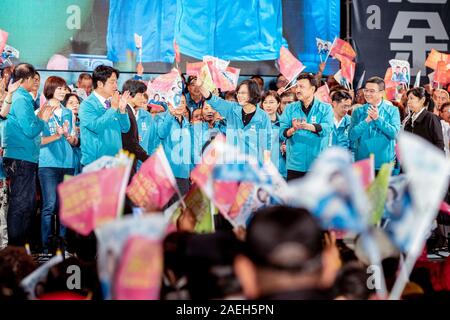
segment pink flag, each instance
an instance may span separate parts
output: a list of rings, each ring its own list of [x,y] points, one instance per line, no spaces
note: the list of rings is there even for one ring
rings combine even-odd
[[[172,69],[169,73],[161,75],[156,78],[150,83],[149,84],[153,90],[161,92],[169,92],[172,88],[174,84],[175,83],[176,83],[179,76],[179,72],[175,69]]]
[[[449,216],[450,214],[450,205],[445,202],[442,202],[440,206],[440,211],[442,211],[448,214]]]
[[[360,178],[365,189],[366,188],[375,180],[375,171],[374,158],[372,155],[370,158],[358,161],[352,164],[353,168],[357,174]]]
[[[113,297],[118,300],[155,300],[159,299],[160,291],[161,278],[163,270],[163,254],[161,242],[144,236],[131,236],[125,245],[121,261],[118,267],[116,276],[114,289],[115,293]]]
[[[332,101],[330,96],[329,93],[330,93],[329,89],[327,85],[323,85],[317,89],[314,95],[317,98],[323,102],[330,103],[330,105]]]
[[[8,37],[8,32],[4,31],[0,29],[0,56],[3,51],[6,45]]]
[[[355,59],[356,55],[356,53],[352,47],[349,43],[339,38],[337,38],[333,43],[330,53],[330,55],[337,58],[336,54],[337,55],[342,55],[346,57],[351,60]]]
[[[218,150],[225,146],[225,137],[222,135],[218,135],[209,146],[208,150],[203,157],[201,162],[191,171],[191,179],[201,188],[205,195],[209,197],[222,214],[227,214],[233,204],[238,191],[238,182],[220,181],[213,180],[212,176],[213,170],[219,160],[220,154],[224,151]]]
[[[175,62],[178,63],[180,63],[181,59],[180,54],[179,46],[176,41],[175,38],[173,43],[174,47],[175,57]]]
[[[201,62],[197,62],[191,63],[187,62],[186,65],[186,74],[189,76],[198,76],[200,72],[200,69],[203,67],[204,63],[202,60]]]
[[[61,223],[70,228],[83,235],[87,235],[95,228],[105,223],[117,219],[117,211],[120,204],[120,192],[123,179],[126,173],[126,167],[115,167],[78,175],[58,185],[58,193],[60,201],[60,215]]]
[[[351,59],[346,56],[336,53],[334,58],[338,59],[341,63],[341,71],[342,77],[344,77],[348,82],[352,83],[354,78],[355,71],[356,65]]]
[[[301,73],[305,68],[305,67],[289,50],[285,47],[280,47],[280,56],[279,60],[280,72],[282,75],[286,77],[289,83]]]
[[[134,176],[126,191],[129,198],[137,205],[145,209],[155,208],[159,209],[165,206],[176,192],[176,181],[163,149],[161,146],[142,164],[139,171]]]

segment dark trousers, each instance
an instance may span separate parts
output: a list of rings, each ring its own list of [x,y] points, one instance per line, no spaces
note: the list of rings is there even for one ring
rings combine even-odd
[[[305,176],[307,172],[303,172],[291,170],[287,170],[287,181],[294,180],[299,178],[303,178]]]
[[[75,169],[42,167],[38,169],[39,180],[41,188],[42,198],[41,225],[41,233],[42,245],[44,250],[48,250],[48,242],[49,238],[52,234],[52,218],[55,219],[59,211],[59,204],[57,192],[57,188],[58,184],[62,183],[65,175],[73,175]],[[58,218],[55,225],[59,226],[59,236],[64,237],[65,233],[65,227],[60,225]]]
[[[37,164],[27,161],[8,158],[4,158],[4,168],[7,176],[10,180],[9,191],[9,206],[7,216],[8,245],[23,246],[31,240],[32,227],[32,222],[36,207],[36,182]]]

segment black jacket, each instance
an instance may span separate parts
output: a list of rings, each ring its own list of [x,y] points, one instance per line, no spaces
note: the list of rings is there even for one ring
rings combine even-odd
[[[430,142],[438,148],[444,151],[444,144],[442,128],[439,118],[435,115],[427,110],[423,110],[416,120],[412,124],[412,117],[408,120],[405,126],[404,130],[410,132],[419,136]]]
[[[135,155],[135,159],[132,171],[132,176],[136,170],[137,160],[144,162],[149,156],[145,150],[140,146],[139,141],[138,128],[136,119],[133,111],[131,106],[127,105],[127,111],[129,116],[130,122],[130,130],[126,133],[122,133],[122,143],[123,149]]]

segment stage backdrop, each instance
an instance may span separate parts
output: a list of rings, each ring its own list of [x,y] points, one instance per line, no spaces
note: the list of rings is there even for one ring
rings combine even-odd
[[[357,80],[362,72],[366,69],[366,78],[375,75],[383,77],[391,59],[408,60],[411,66],[411,73],[413,77],[421,70],[422,84],[429,82],[425,77],[430,71],[425,68],[424,63],[429,52],[433,48],[439,51],[449,52],[450,16],[450,3],[446,0],[374,0],[370,1],[362,0],[353,0],[352,29],[352,40],[357,52],[357,74],[355,78]]]
[[[231,65],[242,68],[241,74],[253,74],[274,75],[278,73],[274,61],[278,56],[280,45],[286,43],[307,67],[306,71],[315,72],[319,62],[315,42],[316,37],[332,41],[340,32],[340,0],[46,0],[38,1],[16,0],[3,3],[0,18],[0,29],[9,32],[8,44],[20,51],[20,60],[32,63],[40,69],[89,71],[102,63],[114,65],[123,71],[134,71],[138,57],[134,41],[134,33],[142,35],[143,39],[142,59],[146,72],[158,73],[170,70],[174,56],[173,39],[177,39],[182,55],[182,70],[186,61],[194,61],[205,55],[211,55],[234,61]],[[337,62],[330,59],[328,74],[337,71]]]

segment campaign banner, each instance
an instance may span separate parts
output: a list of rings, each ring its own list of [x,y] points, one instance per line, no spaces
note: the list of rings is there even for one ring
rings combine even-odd
[[[450,18],[450,1],[436,1],[420,0],[414,1],[354,0],[352,14],[352,40],[358,55],[357,61],[362,69],[366,70],[367,77],[380,76],[379,71],[383,69],[387,61],[392,59],[408,61],[410,65],[410,83],[421,69],[423,78],[431,71],[425,69],[425,62],[430,51],[449,52]],[[434,56],[426,63],[427,67],[434,69],[439,58]]]
[[[152,81],[149,81],[148,84],[147,93],[149,97],[149,100],[153,100],[153,102],[161,102],[170,103],[174,108],[178,108],[180,103],[182,92],[183,87],[183,83],[180,75],[178,70],[174,68],[170,73],[164,74],[156,78]]]
[[[408,61],[392,59],[389,62],[392,72],[391,80],[394,82],[400,83],[409,84],[411,79],[410,76],[410,65]]]

